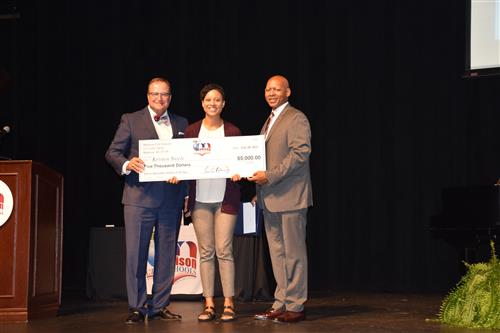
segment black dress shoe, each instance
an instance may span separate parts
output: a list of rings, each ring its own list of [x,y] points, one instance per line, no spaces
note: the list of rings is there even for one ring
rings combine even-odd
[[[138,310],[135,310],[131,311],[125,321],[125,324],[136,324],[143,323],[145,318],[143,314],[139,311]]]
[[[166,307],[164,308],[158,312],[148,316],[148,321],[151,320],[155,320],[159,319],[164,320],[181,320],[183,316],[170,312]]]

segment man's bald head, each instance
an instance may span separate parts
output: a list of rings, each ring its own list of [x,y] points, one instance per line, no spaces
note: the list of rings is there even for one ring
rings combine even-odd
[[[288,101],[288,97],[290,96],[291,92],[288,80],[283,76],[279,75],[275,75],[268,80],[266,85],[265,92],[265,98],[269,106],[274,110]]]

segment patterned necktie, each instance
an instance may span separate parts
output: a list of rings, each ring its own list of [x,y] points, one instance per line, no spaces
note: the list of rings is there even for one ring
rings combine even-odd
[[[265,123],[264,128],[262,132],[266,137],[267,135],[267,134],[271,121],[274,116],[274,112],[272,111]]]

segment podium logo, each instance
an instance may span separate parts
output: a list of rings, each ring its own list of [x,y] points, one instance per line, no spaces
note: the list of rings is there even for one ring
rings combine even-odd
[[[209,142],[205,142],[195,141],[195,144],[194,142],[193,147],[194,153],[199,155],[204,156],[205,154],[209,154],[211,151],[211,145]]]
[[[13,197],[9,187],[2,181],[0,179],[0,227],[7,222],[12,212],[13,206]]]
[[[197,255],[198,251],[197,244],[192,241],[180,241],[177,243],[176,256],[176,263],[175,272],[174,283],[179,280],[188,277],[197,277]]]

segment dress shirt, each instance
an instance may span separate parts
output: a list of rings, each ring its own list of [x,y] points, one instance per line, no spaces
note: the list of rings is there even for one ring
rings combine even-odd
[[[267,135],[270,131],[276,120],[283,111],[284,109],[288,104],[288,102],[286,102],[274,110],[271,111],[274,113],[274,117],[271,118],[270,121],[269,125],[265,134],[267,138]]]

